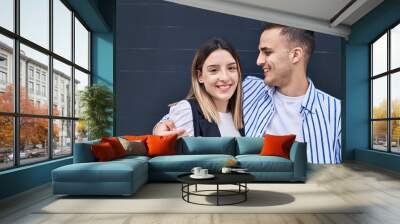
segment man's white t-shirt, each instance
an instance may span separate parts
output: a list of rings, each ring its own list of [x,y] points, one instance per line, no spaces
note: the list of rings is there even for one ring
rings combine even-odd
[[[300,142],[304,142],[303,137],[301,133],[302,129],[302,118],[300,112],[301,105],[303,100],[304,96],[292,97],[284,95],[276,91],[273,96],[273,99],[275,107],[275,112],[266,132],[267,134],[278,135],[285,135],[292,134],[296,135],[296,141]]]

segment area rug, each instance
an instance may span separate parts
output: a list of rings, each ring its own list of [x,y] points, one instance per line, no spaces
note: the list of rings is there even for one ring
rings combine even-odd
[[[248,184],[249,189],[247,201],[236,205],[216,206],[198,205],[188,203],[182,200],[181,193],[181,185],[176,183],[149,183],[144,186],[134,195],[130,197],[86,197],[68,196],[56,197],[55,200],[47,204],[40,208],[34,213],[79,214],[103,214],[150,213],[360,213],[360,208],[355,204],[347,202],[333,193],[318,185],[314,184],[287,184],[277,183],[267,184],[263,183]],[[198,203],[214,204],[216,196],[192,196],[190,199]],[[214,185],[201,185],[197,190],[209,190],[216,189]],[[233,196],[223,198],[222,202],[225,203],[240,199]],[[233,186],[223,188],[226,190],[233,188]]]

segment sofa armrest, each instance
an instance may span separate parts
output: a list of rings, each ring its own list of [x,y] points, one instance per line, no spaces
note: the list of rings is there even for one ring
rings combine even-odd
[[[74,144],[73,163],[78,163],[95,162],[96,160],[91,150],[91,145],[94,144],[100,143],[100,141],[99,140],[95,140],[93,141],[84,142],[80,143],[76,143]]]
[[[293,177],[295,181],[305,181],[306,179],[307,165],[307,152],[306,154],[307,145],[306,143],[294,142],[291,148],[290,153],[290,159],[293,163],[294,168],[293,173]]]

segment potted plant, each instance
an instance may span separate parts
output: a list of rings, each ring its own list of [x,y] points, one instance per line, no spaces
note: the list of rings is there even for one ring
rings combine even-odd
[[[97,139],[102,137],[106,137],[111,136],[107,130],[112,126],[113,102],[113,94],[106,85],[99,84],[95,84],[87,87],[80,93],[80,101],[79,105],[82,109],[82,116],[83,122],[80,122],[80,124],[84,124],[87,128],[89,140]]]

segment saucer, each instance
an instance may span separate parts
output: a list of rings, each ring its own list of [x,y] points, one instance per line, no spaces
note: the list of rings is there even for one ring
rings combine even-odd
[[[232,172],[244,174],[248,174],[249,172],[246,170],[233,170]]]
[[[210,179],[215,177],[215,176],[211,174],[203,175],[196,175],[192,174],[191,176],[190,174],[190,178],[197,179]]]

